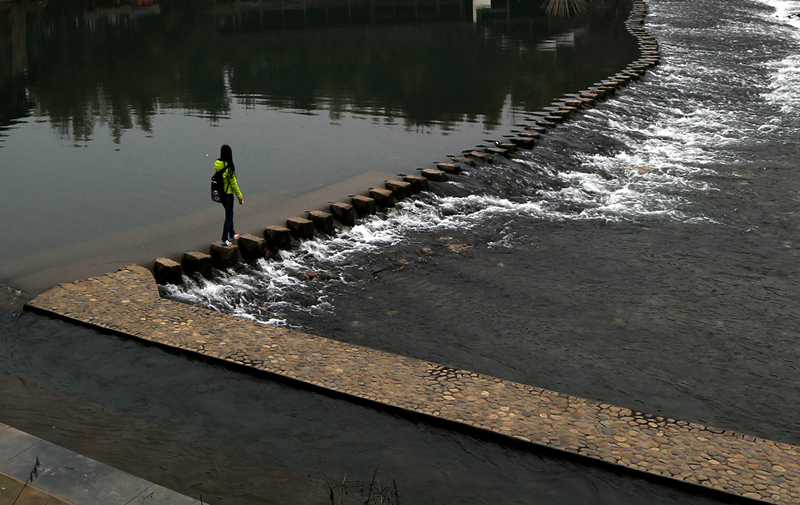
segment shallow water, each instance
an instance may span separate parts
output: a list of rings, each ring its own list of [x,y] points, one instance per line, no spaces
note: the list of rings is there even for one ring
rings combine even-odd
[[[472,19],[472,2],[465,0],[418,1],[416,14],[403,8],[369,10],[369,2],[324,1],[308,9],[307,19],[297,19],[297,9],[281,13],[274,4],[165,0],[148,8],[110,7],[115,2],[74,0],[49,3],[22,3],[0,9],[0,167],[7,182],[0,190],[3,212],[15,217],[0,222],[2,236],[27,238],[8,242],[0,251],[0,265],[43,252],[213,208],[208,189],[213,163],[222,144],[231,144],[244,194],[296,195],[368,172],[408,173],[459,150],[485,134],[506,130],[526,112],[547,105],[553,96],[588,85],[631,61],[637,52],[635,41],[621,26],[626,13],[601,12],[587,21],[553,22],[515,10],[507,23]]]

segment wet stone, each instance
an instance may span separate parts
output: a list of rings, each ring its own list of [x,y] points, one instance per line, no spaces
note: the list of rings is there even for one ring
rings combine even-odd
[[[168,284],[180,284],[182,281],[182,269],[180,263],[167,258],[158,258],[154,261],[153,270],[155,278],[158,283],[163,285]]]
[[[330,204],[330,210],[333,217],[345,226],[353,226],[355,223],[355,208],[353,205],[340,202]]]
[[[438,170],[448,173],[455,174],[459,173],[461,171],[461,167],[455,163],[437,163],[436,166]]]
[[[264,231],[264,236],[267,246],[271,250],[286,250],[291,249],[291,230],[285,227],[279,226],[268,226]]]
[[[492,156],[489,154],[474,150],[467,153],[467,155],[481,160],[487,163],[491,163],[492,161]]]
[[[205,277],[210,278],[213,265],[211,255],[196,251],[184,252],[181,263],[183,270],[187,273],[191,274],[193,273],[202,275]]]
[[[328,235],[332,235],[334,231],[334,219],[331,213],[320,211],[312,211],[308,213],[308,219],[313,222],[316,229]]]
[[[307,219],[300,217],[292,217],[286,220],[286,226],[291,232],[292,236],[299,239],[310,239],[314,237],[315,233],[315,227],[313,222]]]
[[[369,194],[370,198],[372,198],[375,202],[378,207],[394,207],[394,196],[392,191],[387,189],[379,188],[371,188]]]
[[[376,203],[373,198],[360,195],[354,195],[351,199],[352,204],[359,216],[371,215],[376,213]]]
[[[422,176],[412,175],[404,175],[403,180],[411,185],[411,190],[415,193],[428,190],[428,179]]]
[[[421,171],[421,172],[424,177],[429,180],[436,182],[443,182],[447,181],[447,176],[445,172],[440,170],[430,169],[425,169]]]
[[[396,200],[402,199],[411,196],[412,192],[411,184],[409,182],[393,180],[386,180],[385,185],[386,189],[390,190]]]

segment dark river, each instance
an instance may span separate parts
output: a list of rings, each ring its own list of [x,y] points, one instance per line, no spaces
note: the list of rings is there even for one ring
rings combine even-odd
[[[800,2],[792,0],[651,0],[648,27],[662,44],[663,63],[617,97],[547,135],[533,150],[469,171],[335,237],[305,242],[300,249],[213,282],[168,291],[170,297],[271,323],[674,418],[680,418],[800,445],[800,290],[797,288],[799,175],[795,169],[800,137]],[[720,503],[717,499],[594,467],[519,450],[314,394],[20,311],[26,295],[10,289],[0,318],[0,421],[212,503],[327,503],[327,489],[323,486],[347,475],[348,479],[369,480],[376,468],[383,483],[395,478],[405,503],[691,504]],[[568,73],[554,63],[589,69],[602,55],[632,60],[621,25],[628,13],[624,3],[583,24],[576,21],[512,21],[488,10],[467,45],[495,40],[500,51],[527,44],[525,52],[552,59],[539,89],[520,74],[531,62],[509,62],[482,74],[489,60],[464,53],[470,71],[433,64],[438,81],[452,79],[465,88],[507,79],[494,106],[480,110],[456,109],[451,131],[448,97],[412,105],[413,99],[393,108],[398,126],[387,126],[400,138],[426,131],[408,155],[420,165],[494,138],[514,128],[510,125],[562,93],[581,89],[581,79],[563,77],[566,89],[546,87]],[[286,62],[309,58],[310,68],[329,65],[314,89],[339,89],[334,61],[311,63],[310,48],[302,56],[290,55],[296,41],[346,33],[367,38],[370,22],[307,14],[302,23],[334,26],[291,27],[284,43],[274,13],[232,15],[219,11],[213,25],[204,13],[169,22],[167,5],[162,5],[159,24],[194,26],[200,35],[214,27],[214,37],[262,35],[256,50],[235,41],[219,54],[233,68],[235,54],[278,59],[263,67],[250,62],[249,76],[281,65],[276,53],[267,47],[284,47]],[[333,112],[336,93],[307,93],[318,101],[314,108],[300,98],[302,85],[227,92],[231,110],[241,107],[243,114],[323,117],[334,132],[346,123],[384,125],[398,90],[353,87],[340,92],[349,97],[341,126]],[[20,129],[54,130],[40,107],[10,120],[0,156],[25,156],[10,153]],[[420,24],[384,15],[378,39],[413,45],[425,28]],[[132,157],[157,156],[161,144],[181,144],[137,125],[123,130],[125,137],[153,135]],[[158,112],[153,121],[184,118],[241,129],[236,120],[218,120],[212,108],[203,113]],[[472,23],[472,6],[451,13],[464,19],[444,22],[450,40]],[[107,18],[109,37],[148,19]],[[423,129],[413,113],[438,115]],[[330,281],[300,281],[309,270]],[[24,96],[34,102],[37,86],[26,84]],[[588,82],[622,68],[616,62]],[[171,103],[191,111],[189,97]],[[147,46],[150,35],[122,51]],[[449,147],[439,137],[457,138],[459,146]],[[224,76],[224,90],[234,90],[234,79]],[[186,40],[168,40],[177,53]],[[145,77],[152,63],[131,74]],[[221,136],[208,132],[210,146]]]

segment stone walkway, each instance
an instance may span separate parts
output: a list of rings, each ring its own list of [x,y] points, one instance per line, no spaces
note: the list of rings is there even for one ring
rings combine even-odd
[[[58,286],[31,301],[26,308],[102,328],[125,335],[238,364],[364,400],[481,429],[527,443],[579,455],[635,470],[740,496],[785,505],[800,503],[800,447],[674,419],[667,419],[467,371],[267,325],[160,298],[155,281],[147,269],[133,265],[112,274]]]
[[[16,429],[0,423],[0,505],[9,505],[15,502],[19,505],[200,505],[199,501],[162,487]],[[23,487],[37,463],[36,474],[31,484]]]

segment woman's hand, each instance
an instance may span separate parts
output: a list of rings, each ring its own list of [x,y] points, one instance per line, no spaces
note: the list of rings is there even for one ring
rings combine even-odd
[[[239,199],[239,204],[242,205],[243,205],[244,201],[243,199]]]

